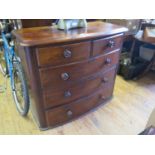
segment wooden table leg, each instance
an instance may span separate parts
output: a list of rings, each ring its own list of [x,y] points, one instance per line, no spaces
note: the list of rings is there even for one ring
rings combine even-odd
[[[135,46],[136,42],[135,38],[132,44],[132,46],[130,52],[130,58],[132,59]]]

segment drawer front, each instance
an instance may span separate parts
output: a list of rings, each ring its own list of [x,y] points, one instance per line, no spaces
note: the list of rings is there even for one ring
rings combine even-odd
[[[122,34],[120,35],[118,35],[102,39],[101,39],[94,41],[93,42],[93,54],[94,56],[104,54],[111,51],[118,49],[120,49],[122,44],[122,40],[123,38]]]
[[[68,45],[52,47],[38,48],[36,53],[37,55],[37,59],[39,67],[40,66],[44,66],[48,65],[55,66],[64,64],[69,63],[85,60],[89,58],[90,54],[90,50],[91,46],[90,47],[90,42],[85,42],[81,43],[71,44]]]
[[[98,77],[91,79],[85,80],[82,82],[74,83],[71,87],[67,86],[64,88],[60,90],[52,90],[44,91],[43,96],[44,100],[44,104],[46,109],[52,107],[68,103],[68,102],[72,102],[74,100],[78,99],[78,98],[86,96],[94,92],[98,89],[102,87],[106,88],[106,86],[114,80],[116,70],[115,68],[117,67],[115,67],[110,70],[106,72],[102,73],[99,74]]]
[[[41,69],[38,71],[40,72],[41,84],[42,88],[45,89],[51,88],[55,89],[59,87],[61,88],[66,86],[69,85],[77,80],[80,80],[81,78],[85,78],[90,75],[95,74],[98,72],[104,71],[109,68],[118,63],[119,57],[119,51],[114,51],[116,52],[109,53],[103,56],[97,57],[89,61],[81,63],[69,65],[67,66],[55,68],[51,68]]]
[[[113,88],[113,84],[109,84],[106,88],[107,89],[101,89],[96,93],[92,95],[82,99],[76,101],[69,104],[64,105],[56,108],[54,108],[45,112],[48,126],[55,126],[64,123],[77,117],[92,109],[93,108],[102,103],[109,97],[112,96]]]

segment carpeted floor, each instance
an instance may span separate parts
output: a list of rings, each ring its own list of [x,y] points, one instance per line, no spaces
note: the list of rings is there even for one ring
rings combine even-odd
[[[121,77],[117,76],[117,77],[113,99],[107,104],[97,109],[93,112],[91,112],[84,116],[74,121],[59,127],[45,131],[40,131],[36,125],[30,113],[27,118],[21,117],[16,110],[10,89],[10,85],[9,80],[5,78],[0,74],[0,134],[137,134],[143,131],[148,121],[149,117],[151,113],[155,107],[155,94],[154,96],[155,88],[155,73],[150,73],[140,80],[136,81],[124,81]]]

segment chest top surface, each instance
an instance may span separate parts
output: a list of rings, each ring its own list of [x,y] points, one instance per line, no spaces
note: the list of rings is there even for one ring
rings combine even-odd
[[[18,30],[14,30],[12,33],[16,38],[22,47],[23,46],[35,46],[49,44],[63,43],[84,40],[91,39],[99,37],[104,37],[120,33],[127,32],[127,28],[120,26],[108,23],[100,22],[90,22],[89,24],[88,22],[88,27],[86,28],[73,29],[66,32],[58,29],[54,27],[50,27],[46,26],[47,27],[41,27],[27,28]]]

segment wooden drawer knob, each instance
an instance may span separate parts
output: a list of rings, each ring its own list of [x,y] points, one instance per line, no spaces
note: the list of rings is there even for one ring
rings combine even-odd
[[[65,91],[64,95],[67,99],[67,97],[71,97],[71,92],[69,91]]]
[[[106,99],[104,95],[102,95],[99,97],[103,100],[105,100]]]
[[[70,58],[72,56],[72,52],[71,51],[66,49],[64,52],[64,58]]]
[[[73,112],[70,110],[67,111],[67,116],[70,117],[73,115]]]
[[[107,83],[108,82],[108,78],[107,77],[103,77],[102,80],[102,82]]]
[[[106,58],[105,63],[106,64],[110,64],[111,63],[111,59],[110,58]]]
[[[108,44],[108,47],[113,48],[115,46],[115,42],[112,40],[110,40]]]
[[[61,77],[63,80],[68,80],[69,78],[69,74],[67,73],[63,73],[62,72]]]

